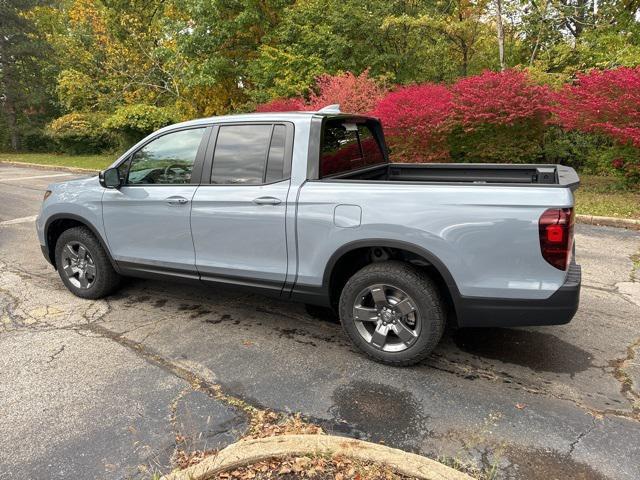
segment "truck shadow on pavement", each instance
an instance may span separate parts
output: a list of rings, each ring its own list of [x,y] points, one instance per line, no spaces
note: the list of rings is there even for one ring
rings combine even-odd
[[[593,356],[584,350],[551,334],[519,328],[466,328],[460,329],[448,328],[445,332],[442,345],[435,350],[441,354],[443,350],[458,349],[462,352],[489,360],[495,360],[528,368],[535,371],[568,374],[573,378],[576,373],[584,371],[592,366]],[[340,325],[339,318],[331,309],[309,305],[304,307],[308,315],[314,319]]]
[[[572,378],[576,373],[586,370],[591,366],[593,357],[586,351],[551,334],[521,329],[494,328],[477,329],[461,329],[451,333],[455,345],[461,350],[472,355],[530,368],[535,371],[569,374]]]

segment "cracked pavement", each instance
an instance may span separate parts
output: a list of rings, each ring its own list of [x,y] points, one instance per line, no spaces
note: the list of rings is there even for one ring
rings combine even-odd
[[[189,449],[219,448],[239,438],[247,429],[247,415],[222,397],[227,394],[254,405],[282,412],[298,412],[332,433],[362,438],[491,471],[500,479],[638,479],[640,475],[640,272],[634,271],[633,256],[640,252],[639,232],[582,225],[576,226],[577,258],[584,270],[580,311],[569,325],[512,329],[449,330],[433,355],[421,365],[401,370],[373,363],[354,351],[333,317],[324,311],[245,293],[133,279],[107,301],[87,301],[72,296],[40,254],[32,219],[38,210],[47,183],[72,177],[46,178],[47,171],[0,165],[0,352],[0,478],[147,478],[154,472],[167,472],[180,434]]]

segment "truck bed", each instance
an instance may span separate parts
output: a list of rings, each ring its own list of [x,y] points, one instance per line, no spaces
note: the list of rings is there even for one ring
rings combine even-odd
[[[579,177],[572,168],[561,165],[501,164],[464,164],[442,163],[421,164],[407,163],[388,163],[329,177],[327,179],[359,181],[383,181],[442,184],[487,184],[510,185],[536,185],[548,187],[567,187],[575,190],[579,185]]]

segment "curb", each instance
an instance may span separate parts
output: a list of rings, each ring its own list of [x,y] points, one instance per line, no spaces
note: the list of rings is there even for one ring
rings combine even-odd
[[[22,166],[39,169],[48,170],[61,171],[65,171],[79,173],[92,173],[97,174],[100,170],[89,169],[77,167],[73,167],[52,165],[41,164],[25,162],[21,162],[8,160],[0,160],[0,164],[4,164],[18,166]]]
[[[171,473],[162,477],[162,480],[207,480],[221,472],[252,464],[272,458],[307,455],[339,455],[367,462],[383,463],[392,467],[399,473],[425,480],[474,480],[470,476],[428,458],[386,446],[349,438],[325,435],[285,435],[257,439],[241,440],[223,449],[214,456],[208,457],[201,462],[184,470]]]
[[[640,220],[636,219],[631,219],[611,217],[577,214],[576,219],[579,223],[603,226],[607,226],[630,229],[640,230]]]

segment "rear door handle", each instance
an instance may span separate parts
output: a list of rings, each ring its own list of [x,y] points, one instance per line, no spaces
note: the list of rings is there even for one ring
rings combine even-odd
[[[167,203],[171,205],[182,205],[186,204],[190,201],[189,200],[183,197],[179,196],[171,196],[173,197],[168,197],[166,200]]]
[[[253,200],[253,203],[259,205],[277,205],[281,203],[281,200],[277,198],[269,196],[264,196],[266,197],[260,197]]]

